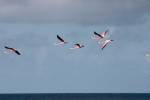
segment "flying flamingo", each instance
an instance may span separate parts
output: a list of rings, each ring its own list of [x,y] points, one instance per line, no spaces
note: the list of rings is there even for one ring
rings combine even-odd
[[[94,34],[95,36],[91,38],[96,40],[100,40],[104,38],[105,38],[108,32],[108,30],[105,31],[101,33],[94,32]]]
[[[69,49],[79,49],[85,47],[85,46],[78,43],[73,45],[75,46],[72,48]]]
[[[113,41],[115,40],[112,40],[108,39],[110,40],[105,40],[101,48],[102,50],[109,44]]]
[[[21,55],[21,54],[17,49],[6,46],[4,48],[9,50],[17,54],[17,55]]]
[[[61,42],[53,44],[56,45],[62,45],[67,43],[69,42],[66,42],[63,38],[58,35],[57,34],[57,39]]]

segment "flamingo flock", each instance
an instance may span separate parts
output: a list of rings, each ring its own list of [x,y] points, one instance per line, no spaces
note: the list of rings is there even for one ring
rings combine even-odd
[[[94,32],[93,35],[95,36],[92,36],[93,41],[94,40],[97,40],[102,50],[109,44],[113,42],[114,40],[108,38],[107,36],[109,31],[107,30],[101,33]],[[71,42],[66,41],[62,36],[58,35],[56,36],[58,41],[59,42],[57,42],[53,44],[57,46],[61,45],[65,45]],[[6,46],[4,46],[5,49],[18,55],[21,55],[20,51],[15,48]],[[70,50],[80,49],[85,47],[85,45],[81,43],[76,43],[74,44],[73,45],[70,49],[69,47]]]
[[[109,31],[107,28],[107,30],[101,33],[95,32],[94,30],[93,35],[92,37],[91,35],[91,39],[96,40],[100,46],[101,50],[105,50],[104,49],[106,46],[111,44],[114,40],[108,38],[108,35]],[[61,45],[65,45],[71,42],[66,41],[62,36],[58,35],[56,37],[58,41],[59,42],[57,42],[53,44],[57,46]],[[21,55],[20,51],[17,49],[12,47],[6,46],[3,47],[9,52],[11,52],[18,55]],[[68,49],[72,50],[84,48],[86,46],[84,44],[80,43],[76,42],[78,43],[72,44],[74,45],[70,48]],[[150,57],[150,54],[145,54],[145,57]]]
[[[101,48],[102,50],[109,44],[113,42],[111,41],[115,41],[111,39],[107,39],[108,37],[107,38],[108,32],[108,30],[105,31],[101,33],[94,32],[94,36],[90,37],[93,38],[91,39],[98,40],[98,43],[101,44]],[[55,45],[61,45],[69,43],[67,42],[63,39],[63,38],[58,35],[57,34],[57,38],[60,42],[59,43],[55,43]],[[70,49],[74,50],[75,49],[79,49],[85,47],[85,45],[78,43],[74,44],[74,47],[70,48]]]

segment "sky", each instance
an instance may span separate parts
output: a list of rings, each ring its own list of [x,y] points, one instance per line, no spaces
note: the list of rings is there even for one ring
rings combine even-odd
[[[150,0],[76,0],[0,0],[0,93],[150,93],[150,57],[145,57],[145,53],[150,53],[150,48],[149,44],[150,40],[150,32],[149,28],[150,24]],[[114,40],[112,44],[107,47],[102,51],[99,44],[95,41],[91,39],[94,31],[101,32],[106,31],[104,30],[109,29],[109,37]],[[52,45],[57,41],[56,35],[58,34],[65,38],[70,43],[64,46],[56,46]],[[4,46],[8,46],[18,48],[22,55],[21,56],[11,53],[6,53]],[[68,49],[76,43],[83,43],[86,47],[73,51]]]

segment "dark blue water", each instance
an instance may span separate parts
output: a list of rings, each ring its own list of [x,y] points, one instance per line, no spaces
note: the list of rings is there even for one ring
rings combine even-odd
[[[83,94],[85,93],[80,93],[76,94],[78,93],[72,94],[73,93],[68,94],[68,93],[63,94],[59,93],[47,94],[43,93],[41,94],[0,94],[0,100],[150,100],[150,94],[132,94],[134,93],[130,94],[119,94],[103,93],[96,93],[98,94],[92,93],[92,94],[90,93],[86,94],[88,93]]]

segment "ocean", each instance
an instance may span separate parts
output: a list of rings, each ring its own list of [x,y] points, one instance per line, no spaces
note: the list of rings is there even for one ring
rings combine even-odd
[[[0,100],[150,100],[150,94],[148,93],[36,93],[32,94],[0,94]]]

